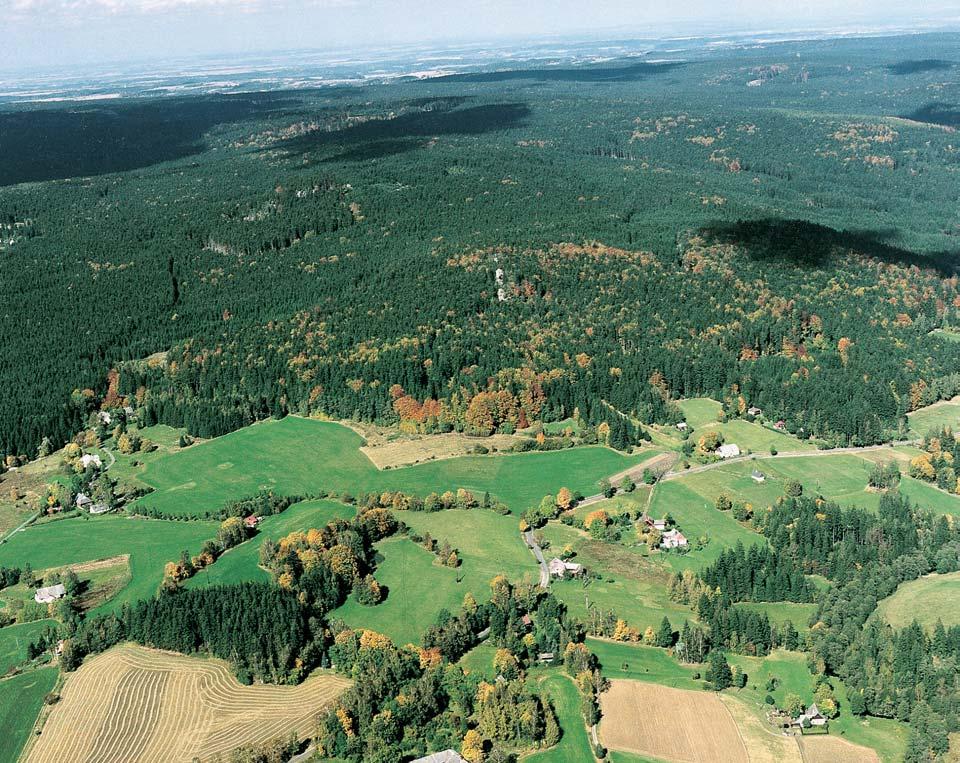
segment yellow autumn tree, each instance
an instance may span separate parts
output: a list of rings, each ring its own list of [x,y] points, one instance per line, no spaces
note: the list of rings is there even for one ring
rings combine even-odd
[[[461,755],[469,763],[480,763],[483,759],[483,739],[477,730],[471,729],[465,734],[461,748]]]
[[[556,504],[564,511],[568,510],[571,506],[573,497],[571,491],[565,487],[561,487],[556,496]]]

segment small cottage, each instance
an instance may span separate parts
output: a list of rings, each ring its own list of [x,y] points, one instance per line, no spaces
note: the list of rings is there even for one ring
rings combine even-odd
[[[827,724],[828,720],[819,710],[815,702],[805,712],[800,714],[791,724],[798,727],[815,726],[823,726]]]
[[[751,478],[758,483],[763,483],[765,480],[765,475],[760,471],[756,469],[752,469]]]
[[[552,558],[548,564],[548,567],[550,575],[562,579],[568,575],[575,576],[581,574],[583,569],[581,564],[569,562],[556,558]]]
[[[57,584],[51,586],[43,587],[36,590],[34,598],[37,603],[43,604],[47,604],[57,600],[66,595],[64,584]]]
[[[414,760],[412,763],[468,763],[463,757],[453,749],[448,749],[443,751],[437,752]]]
[[[688,541],[684,535],[678,530],[674,529],[670,529],[663,533],[661,539],[661,548],[668,549],[685,547],[688,545]]]
[[[721,445],[717,448],[716,453],[720,458],[725,459],[737,457],[742,454],[738,445],[731,443]]]
[[[79,458],[81,467],[85,470],[91,466],[99,469],[102,465],[102,462],[99,456],[95,454],[84,454]]]

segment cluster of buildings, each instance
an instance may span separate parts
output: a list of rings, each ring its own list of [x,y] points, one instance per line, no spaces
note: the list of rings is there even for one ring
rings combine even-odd
[[[563,560],[559,558],[555,557],[548,562],[548,567],[550,575],[559,579],[562,579],[568,576],[577,576],[583,574],[583,568],[580,564]]]
[[[654,519],[644,512],[639,520],[648,527],[655,530],[660,533],[661,539],[660,548],[665,549],[671,549],[687,547],[689,542],[687,538],[676,527],[668,528],[665,520],[661,519],[660,520]]]

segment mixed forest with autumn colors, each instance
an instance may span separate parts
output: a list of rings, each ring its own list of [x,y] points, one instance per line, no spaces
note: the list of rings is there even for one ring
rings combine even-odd
[[[786,43],[669,63],[611,62],[565,72],[537,70],[452,76],[387,86],[177,99],[75,107],[45,106],[0,114],[7,147],[0,162],[0,289],[3,293],[0,452],[33,457],[44,437],[61,446],[104,401],[130,403],[151,422],[170,423],[207,438],[263,418],[295,412],[392,424],[424,432],[505,432],[578,414],[591,424],[634,421],[622,442],[637,442],[645,425],[678,421],[677,398],[712,395],[734,416],[755,404],[798,434],[840,444],[868,444],[899,437],[908,411],[960,392],[960,359],[949,333],[960,321],[956,273],[958,165],[956,89],[942,66],[903,65],[943,58],[947,39]],[[34,162],[40,137],[46,140],[43,163]]]

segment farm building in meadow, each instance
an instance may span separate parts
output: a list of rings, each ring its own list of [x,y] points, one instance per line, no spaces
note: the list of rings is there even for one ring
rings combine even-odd
[[[255,529],[258,525],[262,518],[258,516],[249,516],[244,519],[244,523],[247,529]]]
[[[786,422],[781,419],[776,422],[773,426],[776,430],[780,431],[784,431],[786,428]]]
[[[684,421],[682,421],[676,424],[676,428],[680,431],[686,431],[688,428],[688,424]]]
[[[91,466],[99,469],[102,465],[102,462],[99,456],[94,454],[83,454],[80,458],[80,463],[83,469],[85,470]]]
[[[641,517],[641,522],[647,526],[656,530],[662,533],[666,528],[666,520],[662,519],[658,520],[651,518],[645,511]]]
[[[662,533],[660,547],[665,549],[686,547],[689,544],[687,539],[678,529],[670,529]]]
[[[94,503],[90,505],[89,509],[90,515],[97,515],[106,513],[111,510],[109,506],[105,503]]]
[[[757,416],[761,414],[762,410],[755,406],[751,406],[746,412],[751,416]]]
[[[448,749],[443,751],[430,754],[412,761],[412,763],[467,763],[467,761],[453,749]]]
[[[803,713],[793,720],[792,725],[799,727],[814,726],[818,727],[827,725],[828,719],[819,710],[815,702]]]
[[[765,481],[765,475],[760,471],[754,468],[751,474],[751,478],[757,483],[761,483]]]
[[[59,599],[66,595],[65,587],[61,584],[57,584],[51,586],[43,587],[36,590],[34,598],[37,603],[44,604],[50,603]]]
[[[551,559],[548,565],[549,571],[552,577],[564,578],[568,575],[575,576],[581,574],[583,569],[581,564],[569,562],[556,558]]]
[[[80,492],[76,497],[75,504],[78,509],[87,509],[93,504],[92,500],[89,496],[84,493]]]
[[[725,459],[741,456],[741,452],[738,445],[731,443],[729,444],[724,444],[718,447],[716,452],[719,457]]]

